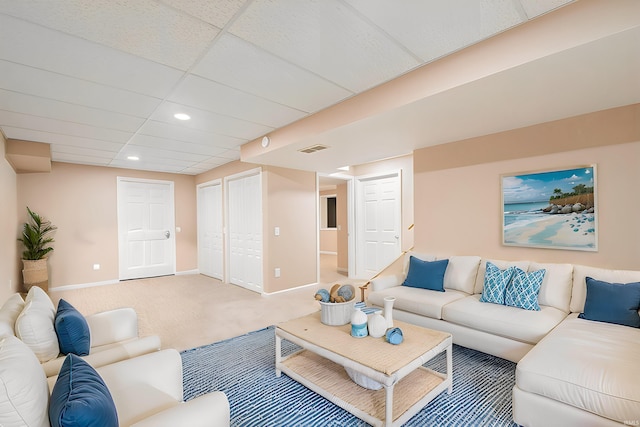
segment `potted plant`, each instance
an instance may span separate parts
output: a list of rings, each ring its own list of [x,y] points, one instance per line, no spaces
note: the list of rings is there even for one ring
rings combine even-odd
[[[22,254],[23,260],[23,281],[27,291],[34,285],[40,286],[46,291],[48,287],[48,277],[47,256],[54,249],[49,245],[55,240],[50,236],[57,228],[39,215],[28,208],[29,220],[23,226],[22,237],[17,240],[22,242],[25,249]]]

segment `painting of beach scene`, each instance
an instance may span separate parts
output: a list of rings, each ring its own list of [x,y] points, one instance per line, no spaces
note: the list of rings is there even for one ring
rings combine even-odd
[[[502,176],[503,226],[503,244],[507,245],[559,249],[597,251],[596,165],[568,169]]]

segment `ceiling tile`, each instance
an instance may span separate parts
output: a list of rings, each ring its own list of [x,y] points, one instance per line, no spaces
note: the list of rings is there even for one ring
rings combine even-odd
[[[576,0],[519,0],[527,15],[529,19],[533,18],[548,12],[572,2]]]
[[[219,28],[226,26],[229,21],[243,6],[246,0],[209,0],[205,1],[191,0],[160,0],[160,2],[169,5],[174,8],[182,11],[192,16],[214,25]]]
[[[384,0],[346,0],[357,10],[404,45],[423,60],[428,62],[498,33],[522,22],[523,20],[514,4],[513,0],[494,0],[490,2],[470,2],[466,0],[449,0],[445,2],[405,2],[401,8],[394,3]]]
[[[0,126],[30,129],[43,132],[102,140],[112,142],[119,142],[124,143],[132,136],[132,132],[125,132],[117,130],[90,126],[82,124],[40,117],[0,110]]]
[[[351,91],[361,91],[382,83],[419,65],[418,61],[397,44],[388,39],[383,32],[363,20],[339,0],[308,1],[292,1],[274,2],[266,0],[255,0],[248,8],[231,26],[230,32],[276,55],[315,73]]]
[[[53,147],[57,144],[99,149],[101,150],[116,151],[120,150],[124,144],[116,142],[109,142],[105,141],[59,134],[55,134],[41,131],[19,128],[8,126],[1,126],[7,138],[38,142],[50,143]]]
[[[0,58],[36,68],[45,69],[69,76],[160,98],[165,98],[182,76],[184,72],[95,43],[0,14],[0,39],[12,40],[12,43],[0,43]]]
[[[304,112],[269,101],[197,76],[188,76],[176,89],[168,100],[181,104],[237,118],[242,118],[249,121],[271,127],[279,127],[292,122],[305,116]]]
[[[193,70],[193,73],[223,84],[308,113],[317,111],[352,95],[353,93],[330,82],[321,77],[277,57],[249,43],[229,34],[224,34],[207,53]]]
[[[183,131],[192,134],[191,130],[202,131],[219,135],[223,135],[237,139],[248,141],[271,131],[275,128],[219,114],[193,107],[190,107],[171,102],[163,102],[150,118],[154,121],[172,125],[176,132]],[[172,116],[178,112],[183,112],[191,115],[191,120],[181,122]]]
[[[52,151],[52,161],[70,163],[90,165],[101,166],[107,166],[111,163],[111,158],[105,158],[88,155],[82,155],[67,153],[58,152]]]
[[[109,167],[115,167],[127,169],[142,170],[171,173],[181,173],[181,171],[185,169],[185,166],[179,165],[172,165],[162,161],[132,161],[124,159],[115,159],[109,163]]]
[[[158,137],[138,134],[131,139],[130,143],[135,145],[174,151],[179,151],[191,153],[202,156],[213,156],[223,152],[227,151],[227,148],[210,144],[208,145],[191,143],[177,140]]]
[[[147,117],[160,103],[159,99],[97,84],[90,82],[0,60],[0,88],[8,90],[85,106],[141,117]]]
[[[63,2],[33,1],[0,2],[0,12],[67,33],[182,70],[187,70],[208,46],[220,30],[191,16],[151,0],[137,0],[133,2],[127,2],[107,0],[93,0],[89,2],[81,0],[72,0]]]
[[[124,145],[123,144],[114,150],[95,149],[93,148],[70,146],[71,145],[54,144],[51,149],[52,153],[56,153],[59,155],[71,155],[84,156],[96,158],[107,159],[109,160],[116,156],[117,154]]]
[[[185,167],[204,160],[210,156],[196,154],[182,151],[167,150],[156,147],[150,147],[141,145],[129,144],[125,147],[124,147],[116,157],[116,159],[125,159],[131,155],[137,155],[144,161],[163,162],[170,164],[174,162]]]
[[[140,118],[108,111],[53,100],[0,89],[0,110],[4,110],[36,116],[84,124],[99,127],[115,129],[123,131],[134,132],[144,123],[144,119]]]
[[[213,133],[190,129],[175,125],[153,121],[148,121],[143,125],[138,134],[143,135],[147,135],[191,143],[201,145],[212,145],[227,148],[233,148],[238,147],[248,141],[246,140]]]

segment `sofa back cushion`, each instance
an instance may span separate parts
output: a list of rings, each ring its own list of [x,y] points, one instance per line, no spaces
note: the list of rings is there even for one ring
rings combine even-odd
[[[0,425],[9,426],[49,427],[47,408],[49,393],[46,376],[37,358],[27,345],[14,336],[0,337]]]
[[[501,260],[487,259],[483,258],[480,262],[475,282],[474,291],[475,294],[481,294],[483,290],[484,283],[486,270],[486,266],[487,260],[493,264],[501,270],[505,270],[512,266],[517,267],[524,271],[528,271],[528,269],[530,262],[528,261],[511,261]]]
[[[568,313],[570,312],[570,306],[573,281],[573,264],[541,263],[531,262],[528,271],[531,272],[539,270],[546,270],[543,282],[538,295],[538,304],[546,306],[551,306]]]
[[[15,328],[16,336],[21,340],[33,351],[40,362],[46,362],[59,356],[59,346],[57,337],[54,326],[55,310],[51,301],[47,294],[37,286],[33,286],[30,290],[25,301],[25,306],[16,321]]]
[[[469,294],[473,294],[477,274],[481,258],[478,256],[452,256],[447,258],[449,261],[445,274],[444,281],[444,288],[447,289],[458,290]]]
[[[15,323],[19,315],[22,311],[24,309],[25,303],[22,297],[19,293],[15,293],[8,299],[5,302],[0,309],[0,336],[15,335]]]
[[[612,283],[621,283],[623,284],[640,281],[640,271],[632,270],[618,270],[599,268],[574,264],[573,284],[570,308],[571,312],[578,313],[583,312],[586,299],[586,277],[590,277],[597,280]]]

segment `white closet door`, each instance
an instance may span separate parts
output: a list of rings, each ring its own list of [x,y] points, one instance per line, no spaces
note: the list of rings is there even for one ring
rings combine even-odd
[[[212,277],[223,280],[223,234],[222,185],[220,180],[203,184],[198,187],[197,199],[198,207],[197,213],[198,231],[198,268],[200,273]]]
[[[175,274],[174,199],[174,187],[172,181],[162,181],[142,180],[118,177],[117,184],[119,246],[119,279],[123,280]]]
[[[400,255],[401,217],[401,197],[400,174],[395,173],[384,176],[365,178],[358,178],[358,205],[360,213],[357,217],[359,235],[357,247],[358,259],[357,265],[358,277],[363,278],[371,278],[391,263]]]
[[[246,176],[230,177],[226,179],[227,198],[228,260],[228,281],[259,293],[263,291],[262,274],[262,248],[263,244],[262,229],[262,200],[261,177],[259,172]]]

